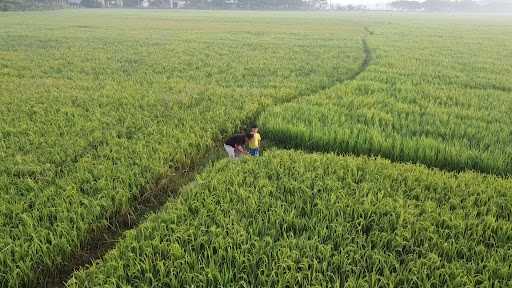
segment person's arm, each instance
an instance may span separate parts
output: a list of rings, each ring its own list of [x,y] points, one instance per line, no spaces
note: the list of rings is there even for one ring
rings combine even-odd
[[[236,143],[235,148],[240,154],[247,154],[247,153],[243,147],[243,146],[237,144]]]

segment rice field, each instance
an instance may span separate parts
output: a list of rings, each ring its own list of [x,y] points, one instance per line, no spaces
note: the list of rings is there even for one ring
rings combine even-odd
[[[99,263],[74,275],[68,287],[380,287],[507,287],[512,285],[512,213],[512,182],[471,172],[457,174],[432,170],[420,166],[392,163],[388,160],[360,157],[342,157],[325,154],[305,154],[299,151],[278,151],[269,152],[261,159],[245,159],[239,162],[226,160],[219,162],[182,191],[182,196],[167,205],[160,213],[149,218],[146,223],[126,234],[122,242]]]
[[[510,175],[512,171],[512,96],[512,50],[507,47],[512,47],[512,22],[507,17],[492,19],[474,16],[454,20],[440,17],[424,16],[419,19],[405,19],[378,26],[370,26],[371,35],[367,39],[374,56],[368,70],[358,76],[355,80],[309,97],[269,109],[262,115],[260,123],[273,141],[285,147],[303,148],[307,150],[382,156],[395,161],[418,163],[449,170],[472,170],[499,175]]]
[[[255,120],[260,125],[267,150],[262,158],[217,162],[167,201],[161,210],[144,218],[141,225],[124,233],[110,253],[68,275],[67,287],[508,287],[512,285],[512,228],[511,224],[512,192],[512,129],[512,62],[512,22],[506,16],[433,14],[124,10],[99,10],[71,10],[0,14],[0,263],[0,287],[41,287],[95,234],[100,233],[114,217],[134,210],[135,200],[159,179],[194,169],[211,151],[219,148],[226,137]]]
[[[92,231],[97,231],[111,216],[130,209],[134,198],[157,178],[179,168],[187,169],[224,137],[237,130],[240,125],[264,107],[328,87],[353,74],[362,58],[360,35],[362,28],[343,18],[304,18],[299,15],[284,15],[194,12],[190,13],[171,13],[163,11],[89,11],[85,10],[2,14],[0,20],[0,171],[0,287],[38,286],[46,276],[44,272],[66,262],[70,255],[77,250]],[[309,23],[315,21],[314,26],[299,28]]]

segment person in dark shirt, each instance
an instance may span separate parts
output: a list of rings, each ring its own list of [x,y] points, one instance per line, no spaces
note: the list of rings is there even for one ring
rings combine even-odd
[[[247,153],[244,147],[248,142],[249,140],[253,135],[247,134],[237,134],[227,139],[224,145],[224,148],[228,155],[230,159],[238,159],[240,155],[244,155],[247,154]]]

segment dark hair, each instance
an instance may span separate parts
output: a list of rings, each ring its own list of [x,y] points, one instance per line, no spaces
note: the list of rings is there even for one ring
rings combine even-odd
[[[255,125],[251,125],[251,129],[258,128],[258,125],[254,124]]]

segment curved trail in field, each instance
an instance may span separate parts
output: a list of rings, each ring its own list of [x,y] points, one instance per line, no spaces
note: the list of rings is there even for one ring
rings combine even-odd
[[[87,266],[100,259],[109,251],[114,248],[124,232],[134,228],[143,222],[149,214],[159,211],[169,199],[177,196],[181,188],[190,183],[210,164],[225,157],[222,147],[223,139],[217,139],[214,146],[207,151],[203,151],[203,156],[199,160],[187,167],[180,167],[171,173],[161,176],[150,187],[143,190],[136,196],[131,211],[126,211],[107,220],[107,225],[91,232],[86,243],[83,243],[80,250],[74,252],[70,259],[55,269],[39,271],[48,276],[43,283],[36,283],[37,287],[64,287],[74,272]],[[364,55],[363,61],[352,75],[344,79],[337,79],[327,87],[320,88],[307,95],[299,95],[283,101],[271,104],[280,105],[293,102],[303,97],[308,97],[355,79],[368,68],[372,60],[372,53],[367,41],[368,36],[374,33],[364,26],[365,33],[361,39],[361,44]],[[260,115],[268,106],[262,108],[240,123],[246,126],[255,124]]]

